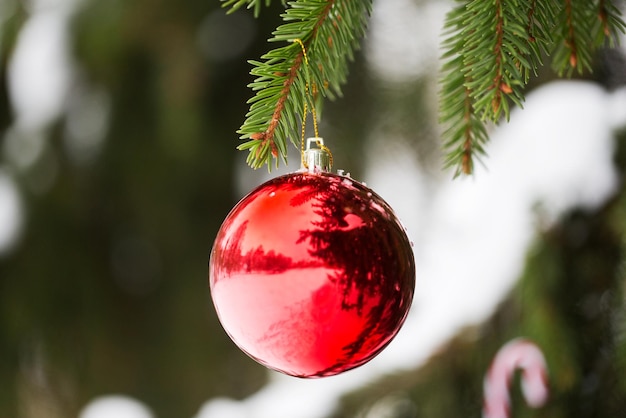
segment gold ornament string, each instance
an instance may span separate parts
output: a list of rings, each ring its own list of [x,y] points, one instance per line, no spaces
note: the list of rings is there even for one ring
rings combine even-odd
[[[305,46],[300,39],[296,39],[292,42],[299,44],[301,48],[305,65],[304,67],[305,81],[305,98],[303,108],[301,138],[301,163],[304,168],[308,168],[305,158],[305,140],[306,122],[308,110],[308,102],[310,101],[311,112],[313,120],[314,132],[316,143],[320,148],[328,153],[331,167],[333,161],[332,154],[329,149],[320,141],[317,120],[317,115],[314,103],[314,97],[311,91],[312,83],[311,85],[309,70],[309,62]]]

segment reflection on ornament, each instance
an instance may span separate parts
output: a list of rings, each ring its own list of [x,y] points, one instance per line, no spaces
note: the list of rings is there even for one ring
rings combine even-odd
[[[211,254],[209,265],[209,280],[213,302],[223,327],[236,344],[252,358],[272,369],[297,377],[318,377],[334,375],[361,365],[376,356],[395,336],[406,318],[413,296],[415,281],[415,265],[411,246],[404,229],[386,202],[371,190],[349,177],[316,170],[298,172],[278,177],[263,184],[242,199],[228,215],[218,233]]]
[[[484,380],[484,399],[483,418],[510,418],[510,402],[509,387],[516,370],[521,369],[521,388],[527,404],[533,408],[541,407],[547,402],[549,391],[547,381],[547,366],[542,352],[531,340],[519,338],[511,341],[502,347],[496,355]]]

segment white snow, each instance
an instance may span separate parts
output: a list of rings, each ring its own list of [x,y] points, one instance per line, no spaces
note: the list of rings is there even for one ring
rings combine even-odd
[[[437,71],[437,62],[440,52],[439,48],[445,15],[451,7],[451,1],[435,1],[417,2],[413,0],[380,0],[375,1],[365,45],[367,62],[379,78],[393,82],[408,81]]]
[[[142,403],[130,397],[123,395],[108,395],[95,398],[88,404],[87,404],[79,414],[79,418],[154,418],[153,413]]]
[[[22,201],[17,189],[10,175],[5,170],[0,167],[0,256],[6,253],[13,248],[22,228]]]
[[[31,15],[24,24],[19,34],[16,46],[8,65],[8,83],[10,98],[20,130],[33,131],[41,130],[60,116],[68,95],[74,68],[69,51],[68,32],[69,19],[72,9],[68,8],[72,2],[60,2],[56,4],[51,0],[38,0],[31,3]]]

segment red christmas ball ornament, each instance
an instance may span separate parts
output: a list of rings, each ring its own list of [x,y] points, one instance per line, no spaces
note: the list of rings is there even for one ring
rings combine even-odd
[[[244,197],[227,216],[216,237],[209,263],[209,280],[212,299],[222,326],[239,348],[261,364],[289,375],[301,377],[331,376],[364,364],[383,350],[399,331],[408,313],[413,297],[415,281],[415,267],[412,249],[404,228],[388,204],[369,188],[347,176],[318,170],[328,165],[323,149],[309,152],[309,169],[278,177],[263,184]]]

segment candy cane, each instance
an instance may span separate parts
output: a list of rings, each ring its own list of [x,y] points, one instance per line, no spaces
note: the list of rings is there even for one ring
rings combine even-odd
[[[484,395],[483,418],[510,418],[510,400],[509,391],[512,378],[517,369],[521,369],[521,388],[527,404],[533,408],[541,407],[546,403],[549,391],[547,381],[547,366],[541,350],[530,340],[519,338],[506,343],[497,353],[484,380]]]

